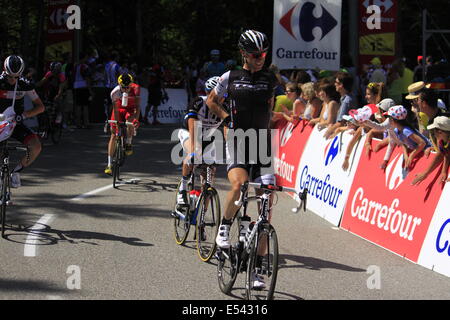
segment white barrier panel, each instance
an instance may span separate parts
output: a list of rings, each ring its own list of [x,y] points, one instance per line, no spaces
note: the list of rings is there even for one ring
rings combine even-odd
[[[450,277],[450,199],[450,182],[447,182],[439,201],[423,244],[418,261],[418,264]]]
[[[158,121],[164,124],[180,124],[184,117],[187,108],[188,102],[188,97],[187,93],[185,89],[165,89],[169,97],[169,101],[164,104],[161,104],[158,108],[157,117]],[[145,103],[145,106],[141,105],[141,111],[144,115],[145,111],[146,100],[142,99]],[[152,112],[150,111],[148,118],[149,122],[153,120],[152,117]]]
[[[364,145],[365,137],[361,138],[360,143],[355,146],[350,158],[350,168],[346,172],[342,168],[348,144],[353,136],[345,132],[331,140],[327,140],[323,137],[325,130],[319,131],[316,126],[313,131],[303,152],[298,169],[296,187],[297,191],[307,188],[309,192],[307,204],[307,208],[336,226],[338,227],[347,201],[357,167]]]

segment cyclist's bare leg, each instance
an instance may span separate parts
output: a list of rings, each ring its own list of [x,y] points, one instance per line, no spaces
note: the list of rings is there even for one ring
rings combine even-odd
[[[115,145],[115,134],[111,134],[111,135],[108,145],[108,155],[109,157],[113,157]]]
[[[228,192],[225,205],[224,219],[229,220],[233,219],[234,215],[239,209],[239,207],[235,205],[235,201],[239,200],[240,192],[242,184],[248,181],[248,173],[245,169],[239,168],[235,168],[230,170],[228,174],[228,178],[231,185],[231,190]]]

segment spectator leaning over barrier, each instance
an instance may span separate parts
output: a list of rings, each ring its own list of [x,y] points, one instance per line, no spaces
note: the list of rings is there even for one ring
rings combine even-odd
[[[391,123],[394,128],[394,134],[402,143],[404,158],[404,169],[408,171],[413,165],[413,161],[421,156],[422,151],[425,151],[425,149],[431,147],[431,142],[427,138],[414,128],[412,124],[407,121],[408,113],[407,109],[403,106],[399,105],[390,108],[389,111],[384,114],[392,120]]]
[[[330,139],[334,139],[337,135],[343,132],[347,132],[352,135],[356,132],[359,126],[359,123],[352,117],[348,115],[344,115],[343,118],[343,122],[342,120],[343,125],[337,128],[330,137]]]
[[[433,147],[437,154],[432,161],[425,171],[418,174],[416,174],[415,178],[412,183],[414,185],[418,185],[432,173],[436,169],[439,164],[443,162],[443,164],[440,175],[439,180],[444,183],[450,181],[448,177],[448,170],[450,162],[450,118],[444,116],[440,116],[435,118],[433,124],[428,127],[430,134]]]
[[[395,134],[393,125],[391,124],[391,120],[384,115],[391,107],[395,106],[394,100],[388,98],[381,101],[377,106],[379,110],[375,115],[375,118],[379,123],[369,120],[362,123],[367,127],[373,128],[369,133],[374,132],[383,132],[383,140],[375,146],[372,151],[370,142],[366,142],[366,150],[370,151],[377,152],[387,145],[388,147],[383,161],[379,168],[386,169],[388,163],[393,151],[396,146],[402,145],[402,142],[397,138]],[[368,141],[369,137],[365,140]]]
[[[323,102],[322,110],[320,116],[317,118],[312,119],[309,123],[312,127],[313,126],[317,125],[319,130],[327,128],[335,124],[339,107],[339,95],[336,90],[334,84],[327,83],[320,86],[319,91],[319,97]]]
[[[303,118],[307,120],[311,120],[311,119],[319,117],[320,114],[322,109],[322,102],[316,95],[313,82],[308,82],[310,83],[303,84],[301,87],[302,92],[301,97],[306,103],[305,110],[303,114]]]
[[[338,72],[336,75],[335,84],[336,90],[340,95],[340,106],[339,111],[337,117],[337,122],[333,125],[328,128],[324,136],[327,139],[331,137],[335,131],[337,129],[342,126],[346,126],[346,122],[343,118],[344,115],[348,115],[349,110],[353,109],[355,104],[353,97],[351,93],[353,86],[353,77],[349,73],[343,72]]]
[[[418,127],[420,132],[427,136],[429,135],[426,129],[428,125],[428,117],[425,113],[421,112],[418,103],[418,99],[422,90],[426,87],[425,82],[421,81],[411,84],[408,88],[408,94],[405,98],[406,101],[410,102],[411,107],[411,111],[415,114],[418,120]]]
[[[370,83],[367,85],[365,99],[368,104],[377,104],[381,102],[385,98],[387,93],[386,86],[382,83]],[[369,132],[371,128],[364,125],[360,125],[350,142],[347,148],[344,162],[342,166],[343,170],[346,171],[348,170],[350,162],[349,163],[351,153],[352,153],[354,147],[358,142],[361,138],[363,136]],[[372,115],[373,120],[376,118]],[[370,144],[370,140],[365,142],[369,142]]]
[[[290,103],[290,108],[282,104],[276,107],[273,113],[273,120],[277,121],[278,120],[283,118],[290,122],[298,121],[302,118],[305,108],[305,101],[301,97],[301,89],[297,83],[293,82],[286,83],[285,92],[286,96]]]

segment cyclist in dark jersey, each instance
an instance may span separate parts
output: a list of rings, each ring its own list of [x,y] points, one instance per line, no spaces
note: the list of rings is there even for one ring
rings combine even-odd
[[[225,248],[230,248],[229,233],[233,217],[239,208],[234,203],[239,198],[241,186],[250,179],[267,184],[274,184],[275,180],[273,174],[262,175],[262,168],[270,167],[270,163],[266,166],[259,157],[260,151],[256,150],[257,159],[249,159],[250,155],[256,153],[250,148],[264,144],[270,149],[269,125],[274,104],[274,92],[276,84],[275,75],[264,68],[265,60],[269,46],[269,42],[265,34],[254,30],[248,30],[242,34],[239,40],[239,47],[244,63],[242,70],[233,70],[226,73],[222,76],[218,84],[208,97],[207,103],[211,110],[221,118],[231,129],[241,129],[247,132],[254,130],[257,138],[257,143],[247,143],[243,140],[230,144],[232,138],[227,137],[228,177],[231,184],[231,189],[226,199],[224,216],[216,240],[218,247]],[[223,110],[220,106],[220,100],[226,96],[229,104],[228,112]],[[254,287],[265,285],[255,279]],[[266,136],[261,135],[260,130],[266,130]],[[238,145],[245,145],[242,150]],[[242,156],[246,156],[244,162]],[[261,140],[267,138],[266,142]],[[230,148],[231,144],[235,146]]]
[[[20,187],[20,177],[19,173],[33,162],[41,152],[41,145],[38,136],[31,130],[23,124],[22,120],[28,118],[36,116],[45,111],[44,105],[35,90],[34,86],[27,80],[21,76],[25,68],[24,60],[15,54],[6,58],[4,62],[4,71],[0,76],[0,113],[5,113],[11,106],[16,116],[17,124],[13,132],[12,137],[29,147],[29,157],[24,156],[16,167],[12,172],[11,177],[12,187]],[[28,96],[35,106],[30,110],[24,111],[24,96]]]

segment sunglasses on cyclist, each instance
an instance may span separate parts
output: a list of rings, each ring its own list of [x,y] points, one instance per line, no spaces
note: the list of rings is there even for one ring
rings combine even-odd
[[[248,56],[254,59],[266,58],[265,57],[267,56],[267,52],[260,52],[256,53],[247,53]]]

